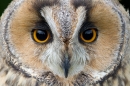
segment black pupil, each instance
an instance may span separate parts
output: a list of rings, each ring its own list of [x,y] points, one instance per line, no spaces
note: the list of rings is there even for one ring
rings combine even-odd
[[[37,40],[43,41],[47,39],[48,34],[46,30],[37,30],[36,37],[39,39]]]
[[[84,36],[82,37],[86,40],[91,40],[93,36],[93,31],[90,29],[86,30],[85,30],[82,35]]]

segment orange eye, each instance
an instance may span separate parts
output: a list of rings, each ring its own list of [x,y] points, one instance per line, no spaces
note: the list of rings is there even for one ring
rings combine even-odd
[[[97,33],[96,29],[92,28],[93,29],[88,29],[82,32],[81,32],[80,36],[81,40],[87,43],[93,42],[96,38],[97,37]]]
[[[36,42],[40,43],[44,43],[48,41],[50,37],[50,35],[49,31],[45,30],[37,29],[35,31],[34,29],[32,36],[33,34],[33,38]]]

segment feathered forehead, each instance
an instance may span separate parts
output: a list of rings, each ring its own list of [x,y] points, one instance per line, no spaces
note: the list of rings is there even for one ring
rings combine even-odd
[[[54,21],[53,26],[54,24],[55,23],[57,27],[58,28],[56,32],[59,31],[60,34],[63,34],[59,36],[63,37],[62,38],[66,40],[66,39],[70,39],[72,35],[70,35],[74,32],[76,24],[78,20],[78,15],[80,15],[80,13],[84,13],[85,14],[85,18],[83,19],[85,19],[89,16],[88,14],[92,4],[91,5],[92,1],[93,0],[37,0],[37,2],[32,3],[33,5],[33,7],[36,12],[39,15],[44,18],[47,18],[44,16],[42,16],[47,13],[49,14],[53,14],[49,17],[53,17],[50,19],[54,19],[55,22]],[[76,14],[76,12],[79,7],[80,7],[84,8],[80,10],[82,11],[78,11]],[[48,9],[46,9],[46,7],[50,8]],[[46,19],[45,19],[46,21],[48,20]],[[87,13],[86,11],[87,9]],[[42,13],[43,15],[41,15]],[[47,16],[49,16],[48,14]],[[48,22],[50,22],[49,20]],[[45,11],[46,10],[46,13]],[[73,22],[74,21],[76,22]]]
[[[71,5],[75,8],[77,8],[81,6],[86,6],[84,7],[90,8],[92,3],[92,0],[37,0],[34,4],[34,8],[39,11],[40,10],[42,10],[40,9],[46,6],[55,6],[53,5],[64,6],[62,5],[68,3],[68,5]],[[66,6],[67,8],[67,5]]]

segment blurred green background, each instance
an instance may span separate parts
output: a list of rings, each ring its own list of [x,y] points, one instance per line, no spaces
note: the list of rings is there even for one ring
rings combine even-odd
[[[0,0],[0,17],[1,15],[2,14],[4,10],[12,0]]]
[[[0,0],[0,17],[1,15],[2,14],[4,10],[12,0]],[[129,8],[130,10],[130,0],[120,0],[120,1],[124,6],[124,7],[128,9]]]

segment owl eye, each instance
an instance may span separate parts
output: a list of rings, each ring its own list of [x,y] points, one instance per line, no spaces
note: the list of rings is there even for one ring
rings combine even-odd
[[[48,41],[50,37],[50,35],[49,31],[40,29],[36,29],[32,31],[34,32],[33,33],[32,36],[33,34],[33,38],[36,42],[40,43],[44,43]]]
[[[94,41],[97,37],[97,30],[93,28],[89,28],[91,29],[83,30],[85,31],[81,32],[80,36],[81,40],[87,43],[90,43]]]

